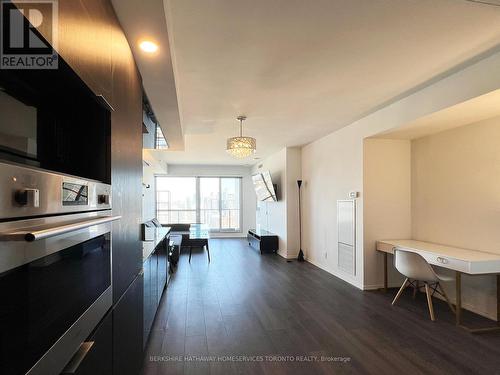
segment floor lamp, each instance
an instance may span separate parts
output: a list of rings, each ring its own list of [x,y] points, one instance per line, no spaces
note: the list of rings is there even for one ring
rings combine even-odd
[[[301,190],[302,180],[297,180],[297,182],[299,193],[298,197],[299,209],[299,246],[300,248],[297,260],[302,263],[305,259],[304,260],[304,255],[302,249],[302,243],[301,239],[302,235],[301,218]]]

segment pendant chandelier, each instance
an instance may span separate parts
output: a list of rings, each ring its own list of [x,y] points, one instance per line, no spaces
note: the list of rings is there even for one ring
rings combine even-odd
[[[236,137],[232,137],[227,139],[227,146],[226,151],[233,156],[240,159],[248,157],[256,152],[256,139],[251,137],[246,137],[242,135],[242,122],[247,118],[244,116],[238,116],[237,118],[240,122],[240,134]]]

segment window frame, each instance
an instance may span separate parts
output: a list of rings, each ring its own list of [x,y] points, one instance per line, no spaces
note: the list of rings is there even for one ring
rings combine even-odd
[[[219,229],[210,229],[211,233],[243,233],[243,176],[213,175],[175,175],[155,174],[155,181],[154,186],[155,192],[154,196],[155,200],[155,214],[158,215],[158,209],[157,178],[173,177],[195,178],[196,193],[196,204],[195,211],[196,223],[200,223],[201,219],[200,188],[200,179],[207,178],[218,178],[219,186],[219,205],[218,209],[219,213]],[[239,179],[239,229],[222,228],[222,193],[221,189],[222,185],[222,179]],[[194,211],[190,209],[191,210],[167,210],[170,211]]]
[[[168,149],[169,147],[168,143],[159,124],[157,123],[155,124],[154,139],[154,149]]]

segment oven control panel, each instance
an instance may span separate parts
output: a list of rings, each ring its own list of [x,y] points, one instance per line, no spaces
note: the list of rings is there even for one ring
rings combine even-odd
[[[84,205],[89,205],[89,186],[86,184],[79,184],[66,181],[62,181],[62,202],[63,206]]]
[[[37,168],[16,165],[0,162],[0,193],[2,197],[0,201],[0,219],[6,219],[23,217],[51,215],[65,213],[104,210],[111,209],[111,186],[97,181],[83,179],[67,175],[53,173]]]
[[[110,201],[110,195],[108,194],[98,194],[97,199],[97,203],[100,205],[109,205]]]
[[[37,208],[35,207],[39,207],[39,191],[38,189],[34,189],[26,188],[27,189],[22,189],[15,191],[14,198],[17,204],[21,206],[32,207]]]

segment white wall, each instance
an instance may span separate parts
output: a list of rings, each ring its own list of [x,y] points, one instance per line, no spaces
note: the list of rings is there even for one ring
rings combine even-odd
[[[299,192],[297,182],[302,178],[301,159],[301,149],[297,147],[289,147],[285,149],[287,154],[286,173],[287,221],[287,258],[297,258],[300,249],[299,240],[299,217],[298,196]]]
[[[270,171],[273,183],[278,185],[278,202],[257,202],[256,226],[276,234],[279,238],[279,249],[278,254],[286,258],[296,258],[299,251],[299,232],[298,209],[298,191],[297,180],[301,178],[301,149],[297,147],[289,147],[283,149],[260,162],[253,167],[252,172],[256,173],[268,170]]]
[[[286,201],[287,197],[286,184],[286,148],[260,162],[252,168],[252,173],[256,173],[268,170],[271,174],[273,183],[278,185],[277,194],[278,202],[257,202],[256,217],[256,227],[275,233],[279,238],[279,249],[278,253],[284,257],[287,257],[287,231],[286,224],[287,220]]]
[[[500,220],[500,118],[495,118],[422,138],[412,141],[412,224],[413,238],[420,240],[500,254],[500,232],[498,228]],[[476,277],[463,278],[463,303],[465,307],[492,318],[496,318],[496,278],[492,276]],[[454,299],[454,283],[445,288],[450,293],[450,298]]]
[[[242,231],[239,233],[213,233],[211,237],[246,237],[248,230],[255,227],[256,198],[251,177],[251,168],[244,166],[207,165],[182,165],[168,164],[168,176],[200,176],[233,177],[242,177]]]
[[[363,250],[363,228],[362,223],[363,213],[362,196],[357,200],[356,209],[356,275],[354,276],[345,273],[337,267],[337,215],[336,210],[337,200],[348,198],[349,191],[362,191],[363,185],[363,133],[353,126],[347,127],[302,148],[303,204],[303,250],[308,261],[359,287],[363,286]]]
[[[500,85],[500,53],[496,53],[476,63],[427,86],[333,133],[307,145],[302,148],[302,172],[305,188],[303,192],[304,202],[304,249],[309,260],[326,270],[361,288],[365,287],[363,274],[359,271],[355,277],[349,277],[337,269],[334,257],[336,240],[336,217],[335,212],[336,200],[346,198],[349,191],[354,190],[362,191],[357,203],[357,234],[356,238],[357,270],[364,269],[367,274],[382,272],[377,261],[363,266],[363,213],[364,207],[363,198],[363,139],[375,134],[402,126],[421,117],[498,89]]]
[[[154,173],[152,168],[148,166],[143,162],[143,175],[142,198],[142,218],[143,222],[149,221],[156,217],[155,194],[155,182]]]
[[[168,168],[167,164],[158,158],[159,154],[154,153],[155,150],[143,149],[143,168],[142,191],[142,218],[143,222],[151,220],[156,217],[155,177],[154,179],[155,174],[164,174],[167,172]]]

